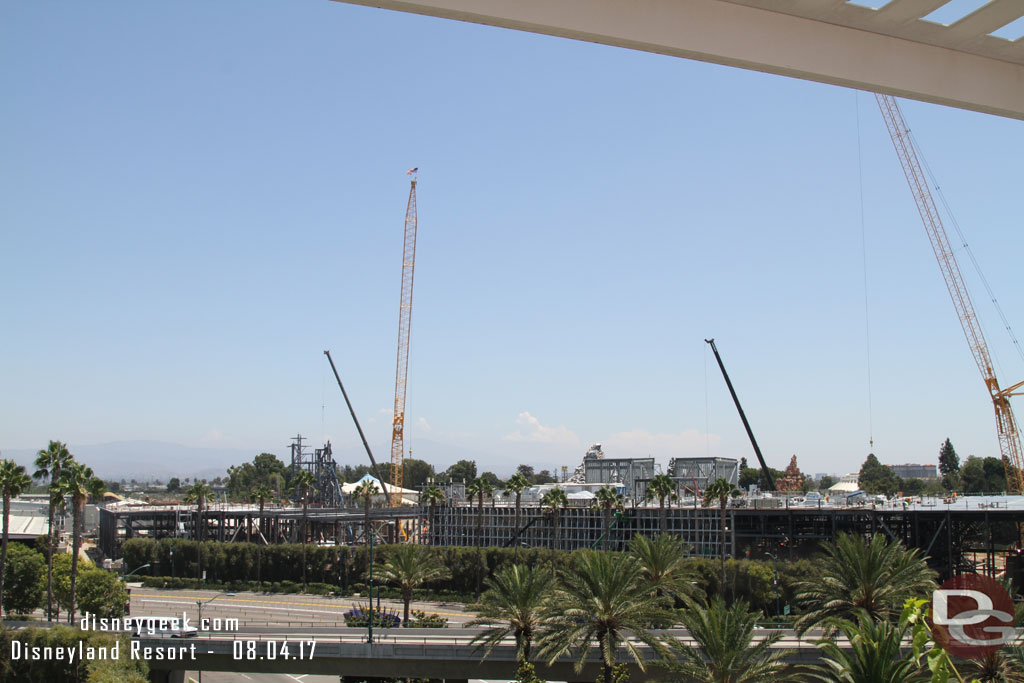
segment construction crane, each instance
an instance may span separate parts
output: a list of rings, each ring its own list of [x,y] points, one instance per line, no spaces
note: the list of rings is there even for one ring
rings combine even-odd
[[[416,178],[417,167],[407,172],[412,177],[405,221],[401,291],[394,405],[390,482],[397,492],[402,488],[404,476],[404,425],[408,363],[417,229]],[[390,506],[395,507],[401,505],[401,495],[390,496]]]
[[[876,98],[917,206],[968,343],[994,405],[1001,454],[1006,474],[1008,488],[1013,492],[1024,493],[1024,455],[1016,422],[1009,400],[1010,396],[1024,395],[1024,381],[1002,390],[995,376],[989,351],[956,259],[922,170],[911,137],[895,98],[888,95],[876,94]]]
[[[766,480],[768,491],[777,491],[776,485],[773,477],[771,471],[766,464],[738,398],[713,339],[706,339],[705,342],[710,345],[717,361],[752,446]]]

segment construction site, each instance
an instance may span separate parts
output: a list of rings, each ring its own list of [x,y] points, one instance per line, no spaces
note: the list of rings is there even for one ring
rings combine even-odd
[[[313,490],[289,506],[209,505],[201,511],[191,506],[122,506],[103,509],[100,520],[100,546],[107,557],[119,558],[121,543],[132,538],[180,538],[272,544],[306,540],[323,545],[365,544],[371,530],[378,541],[434,545],[543,547],[564,550],[587,548],[622,550],[634,535],[664,531],[680,538],[694,555],[739,557],[806,557],[844,532],[867,536],[883,534],[922,551],[943,577],[965,571],[995,574],[1017,560],[1024,517],[1024,465],[1019,434],[1009,398],[1022,393],[1023,381],[1003,389],[997,380],[985,339],[903,117],[893,96],[875,96],[915,200],[958,317],[995,412],[998,443],[1007,481],[1007,495],[991,497],[868,499],[864,496],[806,499],[795,497],[793,481],[777,487],[713,338],[705,340],[713,352],[763,475],[763,491],[736,492],[730,501],[704,500],[709,485],[722,481],[734,489],[738,485],[739,463],[731,458],[673,458],[664,469],[675,490],[659,499],[648,495],[648,484],[663,472],[653,458],[606,458],[600,443],[591,447],[570,477],[565,470],[559,483],[527,487],[516,495],[499,491],[476,500],[466,494],[466,482],[449,483],[443,505],[420,503],[420,491],[404,489],[405,415],[417,230],[417,167],[413,169],[405,216],[389,479],[383,478],[329,350],[324,352],[364,447],[373,474],[356,483],[340,484],[330,442],[311,450],[299,435],[291,445],[291,471],[309,473]],[[606,487],[619,497],[614,511],[595,506],[596,492]],[[552,504],[546,494],[557,487],[566,495],[563,503]]]

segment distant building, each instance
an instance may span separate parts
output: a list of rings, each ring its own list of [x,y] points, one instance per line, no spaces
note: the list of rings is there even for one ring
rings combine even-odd
[[[592,484],[620,484],[624,486],[626,496],[635,499],[643,498],[646,490],[646,482],[656,474],[654,457],[646,458],[584,458],[584,473],[585,483]]]
[[[899,465],[887,465],[897,477],[904,479],[912,478],[917,479],[937,479],[939,476],[936,464],[901,464]]]
[[[739,481],[739,468],[737,459],[712,457],[703,458],[676,458],[670,459],[667,473],[675,481],[680,492],[686,492],[692,495],[695,484],[699,491],[704,491],[709,484],[720,478],[724,478],[736,487]]]
[[[569,484],[596,484],[621,485],[626,496],[634,500],[642,499],[646,490],[646,483],[656,474],[654,458],[606,458],[600,443],[592,445],[585,454],[582,464],[576,468],[574,474],[564,483]]]

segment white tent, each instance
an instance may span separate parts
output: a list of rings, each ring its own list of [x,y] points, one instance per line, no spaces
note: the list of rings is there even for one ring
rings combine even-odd
[[[832,494],[840,494],[851,493],[860,489],[858,482],[859,478],[859,473],[851,473],[842,477],[839,482],[835,484],[828,489],[828,492]]]
[[[352,496],[358,487],[364,482],[368,481],[374,484],[380,493],[372,498],[374,503],[382,502],[385,500],[384,491],[386,486],[388,492],[392,495],[398,495],[402,497],[403,504],[412,505],[418,504],[419,496],[419,491],[399,487],[395,487],[390,484],[382,484],[378,479],[368,474],[356,482],[343,484],[342,483],[341,488],[342,495]]]

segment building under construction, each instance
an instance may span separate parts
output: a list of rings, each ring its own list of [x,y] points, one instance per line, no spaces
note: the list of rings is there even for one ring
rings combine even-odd
[[[787,498],[745,499],[746,506],[726,508],[724,537],[721,531],[721,509],[698,504],[665,508],[666,531],[680,538],[694,555],[718,557],[724,543],[727,557],[763,559],[768,552],[787,558],[808,557],[843,532],[869,537],[880,533],[922,551],[944,578],[963,570],[993,574],[1005,567],[1007,556],[1016,556],[1019,545],[1018,525],[1024,522],[1024,496],[1003,496],[859,505],[786,505]],[[516,511],[514,505],[489,503],[481,509],[468,503],[437,507],[432,516],[430,507],[371,508],[370,523],[386,538],[431,545],[556,547],[567,551],[584,548],[624,549],[635,534],[655,534],[662,528],[658,505],[628,507],[613,515],[611,529],[605,530],[605,515],[582,499],[559,511],[557,528],[553,512],[537,505],[522,505],[519,514],[519,531],[515,530]],[[200,528],[194,506],[125,506],[100,510],[100,546],[106,557],[121,557],[121,543],[130,538],[195,538],[201,527],[203,538],[210,541],[271,543],[300,542],[304,518],[308,523],[310,543],[347,545],[364,543],[366,519],[363,508],[310,508],[304,517],[301,508],[268,508],[261,514],[256,506],[215,506],[204,512]]]

